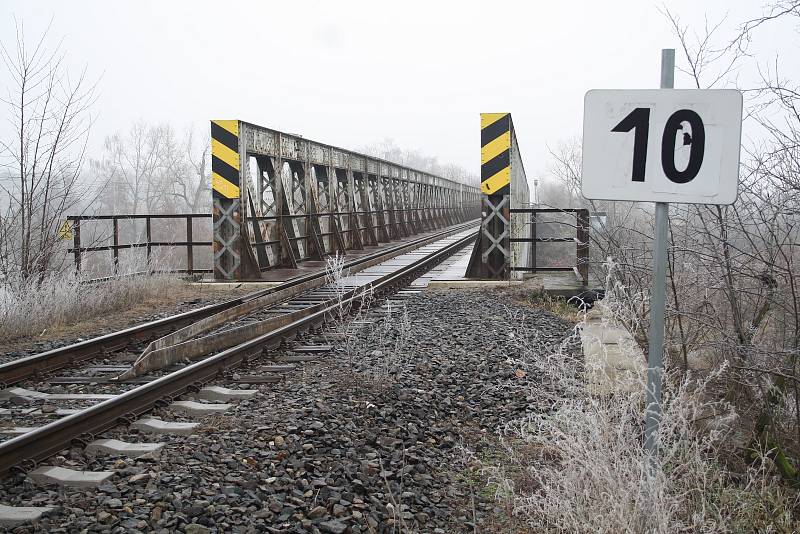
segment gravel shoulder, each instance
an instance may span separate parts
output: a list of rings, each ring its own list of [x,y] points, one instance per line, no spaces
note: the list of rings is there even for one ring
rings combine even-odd
[[[159,456],[136,459],[87,457],[79,447],[64,451],[52,462],[76,469],[113,470],[118,474],[97,489],[81,491],[37,487],[22,474],[15,474],[0,483],[0,502],[11,506],[57,506],[56,511],[34,526],[18,527],[14,532],[237,532],[324,533],[497,531],[507,510],[498,507],[475,465],[475,457],[492,457],[498,428],[538,408],[535,399],[536,377],[521,372],[510,359],[519,357],[520,335],[539,351],[551,351],[568,335],[573,325],[550,313],[497,299],[497,294],[486,290],[427,291],[405,300],[407,319],[397,307],[389,320],[373,314],[346,340],[332,341],[336,348],[312,362],[300,363],[280,383],[256,386],[260,395],[237,404],[233,411],[205,419],[198,434],[160,439],[168,443]],[[251,375],[272,358],[292,353],[282,348],[236,372]],[[124,426],[101,436],[137,440]],[[197,420],[157,410],[154,414],[169,420]],[[320,343],[326,334],[305,334],[308,343]]]

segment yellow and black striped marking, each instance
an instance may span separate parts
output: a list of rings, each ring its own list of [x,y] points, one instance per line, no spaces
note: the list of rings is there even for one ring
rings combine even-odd
[[[483,193],[489,195],[509,195],[510,173],[510,150],[511,146],[510,113],[481,113],[481,188]]]
[[[239,124],[238,120],[215,120],[211,122],[212,168],[212,187],[214,196],[220,196],[230,199],[238,199],[240,195],[240,188]]]

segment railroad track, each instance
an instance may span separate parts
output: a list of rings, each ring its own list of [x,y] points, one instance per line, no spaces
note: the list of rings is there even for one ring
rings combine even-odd
[[[325,280],[325,272],[316,272],[299,276],[277,286],[258,291],[227,301],[167,317],[42,353],[17,359],[0,365],[0,388],[7,388],[25,379],[38,376],[123,349],[133,342],[147,342],[163,335],[224,311],[268,295],[277,295],[284,300],[309,289],[322,285]],[[476,223],[471,222],[451,227],[441,232],[429,233],[411,241],[345,262],[344,269],[354,272],[384,261],[394,256],[420,247],[469,227]]]
[[[220,304],[189,312],[0,366],[0,375],[7,386],[32,378],[39,380],[39,386],[50,383],[43,374],[128,346],[133,338],[139,342],[171,330],[168,336],[175,344],[153,342],[132,368],[137,371],[121,374],[122,380],[92,376],[71,378],[73,384],[88,384],[91,390],[78,393],[50,393],[22,387],[3,389],[2,395],[9,401],[66,401],[74,402],[73,407],[54,414],[64,416],[37,428],[21,429],[19,435],[0,444],[0,476],[13,469],[34,470],[37,462],[62,450],[76,440],[90,446],[98,434],[120,424],[130,424],[153,408],[167,406],[182,408],[185,413],[201,412],[209,406],[174,400],[189,392],[211,401],[242,397],[241,391],[205,387],[210,383],[230,376],[233,369],[324,323],[339,309],[357,309],[368,294],[377,301],[399,290],[475,239],[475,223],[467,223],[370,256],[360,258],[343,266],[351,272],[335,284],[325,284],[325,273],[304,276],[281,285]],[[26,417],[31,418],[46,416],[42,407],[27,408]],[[4,415],[19,416],[24,410],[7,409]],[[88,407],[78,405],[94,402]],[[172,358],[162,358],[168,352]]]

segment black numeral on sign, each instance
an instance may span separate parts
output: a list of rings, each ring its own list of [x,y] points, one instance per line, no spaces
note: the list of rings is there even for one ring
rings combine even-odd
[[[650,108],[636,108],[611,130],[614,132],[628,132],[634,129],[634,143],[632,173],[632,181],[636,181],[643,182],[645,178],[646,158],[649,128],[649,122]]]
[[[695,178],[699,172],[703,162],[705,145],[705,131],[702,119],[696,112],[686,109],[675,111],[666,122],[662,135],[661,152],[662,168],[667,178],[676,183],[684,184],[689,182]],[[632,168],[632,181],[643,182],[645,178],[650,108],[636,108],[613,128],[611,132],[628,132],[634,129],[634,144]],[[676,138],[678,131],[683,130],[683,122],[689,123],[692,132],[683,132],[683,145],[690,145],[690,153],[688,165],[683,171],[678,171],[674,162]]]
[[[688,183],[696,177],[701,167],[704,155],[705,135],[704,127],[701,117],[692,110],[683,109],[672,114],[667,121],[662,138],[662,149],[661,153],[662,167],[666,176],[672,181],[679,184]],[[683,132],[683,145],[690,145],[690,155],[688,165],[684,171],[677,171],[674,160],[676,136],[679,130],[683,129],[682,122],[688,122],[691,127],[691,133]]]

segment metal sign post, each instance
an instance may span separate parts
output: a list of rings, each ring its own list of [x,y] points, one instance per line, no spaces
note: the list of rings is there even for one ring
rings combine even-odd
[[[674,90],[674,85],[675,49],[662,49],[660,89],[640,90],[592,89],[584,96],[584,117],[582,163],[582,192],[586,199],[640,202],[655,202],[655,224],[653,246],[653,276],[651,297],[645,420],[645,447],[654,467],[658,453],[658,437],[661,414],[661,393],[664,347],[667,253],[669,204],[674,202],[719,205],[732,204],[737,199],[743,99],[740,91],[728,89],[703,90],[697,89]]]
[[[653,248],[653,277],[651,293],[649,341],[645,420],[645,448],[650,454],[653,460],[657,454],[657,437],[661,415],[661,384],[662,380],[665,320],[666,278],[669,202],[655,202],[655,224]],[[675,53],[674,49],[662,49],[661,66],[661,89],[674,89],[674,75]]]

